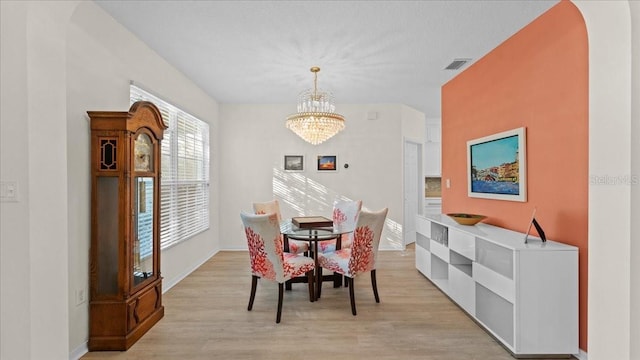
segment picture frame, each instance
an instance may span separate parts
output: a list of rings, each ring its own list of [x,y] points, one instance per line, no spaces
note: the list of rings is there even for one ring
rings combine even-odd
[[[523,202],[527,202],[526,183],[526,129],[523,127],[467,141],[467,159],[468,197],[502,200]]]
[[[283,166],[284,170],[288,172],[304,172],[304,155],[284,155]]]
[[[317,158],[317,171],[322,172],[336,172],[338,169],[337,159],[337,155],[318,155]]]

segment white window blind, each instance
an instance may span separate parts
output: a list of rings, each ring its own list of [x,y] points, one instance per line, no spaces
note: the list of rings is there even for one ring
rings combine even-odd
[[[152,102],[160,111],[164,121],[169,127],[164,133],[161,150],[161,178],[160,241],[161,249],[165,249],[189,238],[209,228],[209,125],[169,103],[132,84],[130,88],[130,96],[131,104],[137,101],[143,100]]]

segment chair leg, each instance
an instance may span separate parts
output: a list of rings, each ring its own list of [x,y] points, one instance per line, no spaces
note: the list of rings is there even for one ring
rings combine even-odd
[[[316,300],[320,298],[321,297],[322,285],[323,281],[322,276],[323,269],[324,268],[320,267],[316,269],[318,270],[315,275],[316,277],[317,286],[316,291]]]
[[[376,270],[374,269],[375,270],[371,270],[371,281],[376,303],[378,303],[380,302],[378,293],[377,288],[376,274]]]
[[[307,278],[308,282],[309,294],[310,302],[314,302],[315,298],[314,290],[315,284],[313,271],[309,271],[308,273],[307,271]]]
[[[251,289],[250,298],[248,306],[248,311],[251,311],[254,302],[257,284],[258,276],[252,275],[252,282]]]
[[[277,310],[277,314],[276,323],[280,323],[281,317],[282,306],[283,300],[284,285],[283,283],[279,283],[278,286],[279,286],[278,305]]]
[[[354,291],[354,279],[350,277],[345,277],[347,283],[349,288],[350,298],[352,313],[355,317],[357,315],[355,302]]]
[[[338,288],[342,286],[342,282],[343,275],[339,273],[335,272],[333,274],[333,286],[334,288]]]

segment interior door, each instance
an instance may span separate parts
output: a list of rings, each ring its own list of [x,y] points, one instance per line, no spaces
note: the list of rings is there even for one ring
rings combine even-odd
[[[416,215],[419,214],[422,207],[422,193],[421,188],[422,180],[422,145],[411,141],[405,140],[404,145],[404,168],[403,181],[404,185],[403,190],[404,195],[403,206],[404,211],[403,218],[403,240],[404,246],[415,242],[416,238]]]

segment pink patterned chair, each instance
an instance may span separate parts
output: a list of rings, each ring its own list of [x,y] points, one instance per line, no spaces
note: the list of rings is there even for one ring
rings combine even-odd
[[[370,272],[373,291],[376,302],[380,302],[377,289],[376,276],[376,263],[379,244],[382,231],[388,210],[388,207],[376,212],[361,210],[357,223],[352,244],[350,248],[340,249],[330,253],[318,253],[318,262],[320,267],[344,275],[349,288],[352,314],[357,315],[354,296],[354,283],[353,279],[360,274]],[[321,292],[321,287],[322,283],[320,281],[318,289],[318,296]]]
[[[278,199],[274,199],[274,200],[266,202],[258,203],[253,203],[253,209],[255,214],[267,214],[274,213],[277,215],[278,223],[282,221]],[[287,240],[289,247],[289,252],[295,254],[299,254],[303,253],[308,254],[309,246],[308,242],[296,240]]]
[[[350,247],[353,239],[353,230],[355,229],[358,217],[361,210],[362,204],[361,200],[354,201],[348,200],[335,200],[333,206],[332,218],[333,222],[333,228],[341,232],[345,232],[341,237],[341,244],[340,248],[346,248]],[[318,251],[324,253],[336,251],[336,244],[337,240],[319,242],[318,247],[319,245]]]
[[[306,273],[309,286],[309,301],[314,302],[314,274],[315,263],[313,259],[301,255],[284,252],[280,229],[276,214],[272,213],[263,215],[240,213],[247,239],[251,265],[252,279],[251,292],[248,307],[248,311],[252,310],[258,279],[261,278],[278,283],[279,291],[276,322],[280,324],[283,299],[283,286],[286,281]]]

